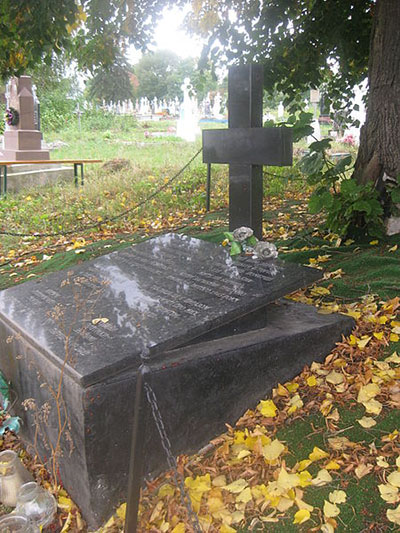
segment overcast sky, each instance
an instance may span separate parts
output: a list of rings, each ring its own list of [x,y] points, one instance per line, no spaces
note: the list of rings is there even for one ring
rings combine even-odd
[[[202,49],[202,40],[188,35],[180,27],[182,24],[186,10],[173,7],[173,8],[164,10],[164,15],[155,30],[154,36],[156,44],[155,49],[168,49],[175,53],[181,57],[199,57]],[[129,54],[129,58],[132,63],[136,63],[139,59],[141,55],[132,48]]]

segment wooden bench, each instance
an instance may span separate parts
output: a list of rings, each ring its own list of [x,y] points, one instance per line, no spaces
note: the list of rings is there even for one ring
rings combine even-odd
[[[27,164],[32,165],[38,164],[39,165],[64,164],[74,164],[74,182],[77,187],[79,182],[78,177],[78,167],[80,167],[81,186],[84,184],[84,179],[83,164],[101,163],[103,161],[99,159],[56,159],[54,160],[38,160],[0,161],[0,198],[3,194],[5,196],[7,192],[7,167],[10,166]]]

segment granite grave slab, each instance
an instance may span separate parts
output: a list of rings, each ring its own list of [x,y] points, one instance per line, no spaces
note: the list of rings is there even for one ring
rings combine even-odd
[[[15,387],[21,401],[32,397],[39,407],[49,400],[48,385],[55,386],[62,378],[64,398],[69,418],[60,461],[60,474],[65,485],[80,506],[89,524],[95,527],[104,521],[118,502],[125,498],[136,375],[138,367],[145,359],[153,370],[151,379],[175,453],[198,449],[223,428],[226,422],[233,423],[243,410],[265,394],[279,381],[292,378],[306,363],[323,358],[353,323],[346,317],[317,315],[314,309],[291,303],[272,303],[286,294],[319,278],[320,271],[275,260],[263,260],[246,257],[231,258],[226,248],[182,235],[167,234],[61,272],[0,292],[0,369]],[[165,466],[165,458],[154,426],[149,431],[145,471],[150,474]],[[17,411],[24,421],[23,436],[33,443],[35,431],[30,410],[24,412],[19,404]],[[56,417],[52,411],[45,431],[47,439],[54,442],[57,437]],[[48,454],[47,448],[38,445],[42,455]]]

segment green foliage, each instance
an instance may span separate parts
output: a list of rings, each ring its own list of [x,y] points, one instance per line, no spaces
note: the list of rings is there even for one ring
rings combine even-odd
[[[133,86],[131,80],[133,74],[125,58],[121,54],[113,64],[105,68],[98,68],[93,76],[88,83],[88,99],[100,103],[104,100],[107,102],[115,102],[128,100],[133,98]]]
[[[0,117],[4,117],[6,108],[5,104],[1,104],[0,102]],[[5,122],[4,120],[0,120],[0,134],[1,136],[4,132],[5,128]]]
[[[189,77],[194,90],[200,100],[206,95],[209,90],[213,90],[217,88],[217,83],[209,71],[199,70],[195,60],[191,58],[182,59],[173,52],[166,50],[161,50],[153,53],[144,55],[135,67],[135,73],[138,83],[138,87],[136,92],[138,97],[145,96],[151,100],[155,97],[159,99],[172,99],[176,97],[181,98],[183,93],[181,88],[184,78]]]
[[[92,0],[26,0],[22,1],[8,0],[0,0],[0,78],[5,79],[14,75],[21,75],[43,61],[50,64],[54,53],[59,54],[67,51],[77,62],[80,70],[93,70],[96,66],[111,66],[122,49],[131,44],[143,49],[153,38],[155,26],[163,9],[174,2],[167,0],[142,0],[138,2],[126,2],[126,0],[110,0],[106,1]]]
[[[75,101],[67,96],[69,93],[69,85],[68,80],[63,80],[56,89],[50,92],[44,92],[39,97],[40,103],[41,129],[45,131],[55,131],[65,127],[65,123],[72,123],[74,116],[74,110],[76,105]]]
[[[264,64],[264,85],[270,95],[281,93],[285,95],[285,106],[290,109],[302,107],[302,93],[312,87],[324,87],[328,106],[331,101],[337,102],[338,109],[349,100],[345,97],[352,92],[352,88],[364,78],[367,72],[373,4],[370,0],[351,1],[345,0],[330,1],[320,0],[268,0],[264,1],[222,0],[216,10],[214,1],[199,1],[199,7],[188,17],[191,28],[210,40],[203,54],[204,59],[210,55],[222,63],[228,61],[246,63],[253,61]],[[235,12],[236,17],[228,16],[231,11]]]
[[[19,1],[9,0],[0,0],[0,78],[5,79],[13,75],[19,75],[24,73],[42,60],[51,61],[53,50],[59,52],[64,48],[68,47],[71,38],[66,25],[73,25],[79,12],[75,0],[34,0]]]
[[[330,161],[326,152],[330,147],[331,139],[326,139],[312,143],[309,147],[309,153],[304,156],[299,163],[299,167],[303,173],[307,175],[308,184],[316,186],[309,202],[310,213],[317,213],[324,210],[327,214],[326,223],[329,230],[342,236],[350,236],[360,238],[367,236],[381,236],[383,232],[383,210],[378,198],[378,194],[372,183],[360,185],[353,179],[349,178],[347,172],[353,158],[349,155],[339,160],[336,164]]]

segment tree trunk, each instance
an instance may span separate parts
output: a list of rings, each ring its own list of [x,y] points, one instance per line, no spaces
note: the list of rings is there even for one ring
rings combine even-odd
[[[372,181],[381,192],[384,188],[383,178],[384,174],[395,179],[398,175],[400,184],[400,0],[377,0],[373,16],[374,20],[371,37],[369,63],[369,91],[366,120],[360,135],[360,145],[353,176],[360,185]]]

